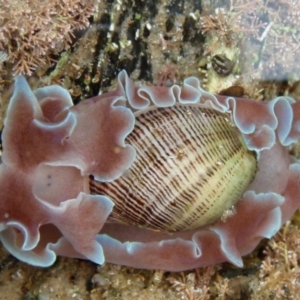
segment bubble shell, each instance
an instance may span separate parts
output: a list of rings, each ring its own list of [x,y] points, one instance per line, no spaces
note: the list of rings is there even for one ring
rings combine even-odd
[[[288,153],[288,149],[299,137],[300,104],[288,97],[278,97],[269,102],[258,102],[250,100],[216,96],[202,90],[199,80],[194,77],[187,78],[182,86],[160,87],[150,86],[136,87],[123,70],[118,76],[117,90],[86,100],[74,107],[67,91],[58,86],[45,87],[32,92],[23,76],[17,78],[14,93],[8,107],[3,134],[3,151],[0,169],[0,238],[6,249],[19,259],[33,265],[50,266],[58,255],[88,259],[99,264],[110,262],[140,268],[179,271],[227,261],[242,267],[242,256],[251,252],[263,237],[269,238],[274,235],[299,206],[300,197],[299,180],[300,170],[298,161]],[[202,228],[171,233],[146,229],[135,225],[113,224],[107,221],[115,205],[107,195],[89,195],[89,175],[102,182],[113,182],[132,166],[136,156],[136,150],[125,141],[135,126],[135,112],[154,105],[158,107],[171,107],[177,103],[190,105],[201,104],[223,113],[231,113],[232,121],[241,133],[248,150],[256,152],[258,169],[254,179],[236,206],[236,213],[227,219]]]

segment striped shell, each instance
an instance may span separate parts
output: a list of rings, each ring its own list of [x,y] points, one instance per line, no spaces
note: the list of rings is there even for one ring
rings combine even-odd
[[[101,194],[109,196],[115,204],[109,221],[114,222],[132,224],[151,229],[165,231],[179,231],[195,229],[206,226],[224,218],[239,200],[255,176],[257,166],[256,155],[252,152],[248,151],[240,133],[231,121],[231,115],[198,105],[186,105],[178,104],[172,107],[164,108],[151,107],[141,112],[136,112],[136,122],[133,132],[127,137],[126,142],[136,148],[137,156],[131,168],[119,179],[109,183],[98,182],[91,178],[90,183],[91,194]]]

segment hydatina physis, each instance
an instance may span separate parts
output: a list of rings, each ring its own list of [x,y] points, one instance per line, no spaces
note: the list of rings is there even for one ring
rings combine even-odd
[[[133,130],[124,141],[136,149],[136,157],[131,167],[119,178],[112,182],[99,182],[90,177],[90,192],[94,194],[107,195],[115,204],[108,221],[133,225],[149,229],[169,232],[191,230],[208,226],[220,220],[224,221],[234,213],[236,204],[240,200],[255,176],[257,168],[256,152],[248,150],[242,135],[234,123],[230,112],[224,113],[202,104],[185,104],[177,103],[169,107],[162,107],[152,106],[134,113],[135,117],[135,125]]]
[[[58,255],[88,259],[98,264],[108,262],[140,268],[181,271],[227,261],[241,267],[243,263],[241,257],[250,253],[262,239],[272,237],[300,206],[300,165],[298,160],[289,154],[289,149],[299,138],[300,103],[289,97],[280,97],[264,102],[212,95],[201,88],[199,80],[194,77],[186,78],[181,86],[136,86],[123,70],[118,76],[118,82],[115,90],[81,102],[74,106],[70,94],[60,86],[49,86],[32,91],[23,77],[17,77],[14,93],[7,110],[2,138],[3,142],[2,163],[0,167],[0,239],[5,248],[13,255],[23,261],[38,266],[51,266]]]

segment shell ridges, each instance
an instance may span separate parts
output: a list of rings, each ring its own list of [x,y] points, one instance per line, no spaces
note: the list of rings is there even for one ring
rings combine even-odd
[[[231,114],[219,112],[201,105],[188,105],[178,104],[172,107],[164,108],[151,107],[142,112],[138,113],[134,130],[128,137],[126,141],[136,149],[137,157],[130,169],[122,177],[111,183],[102,183],[90,180],[91,193],[108,195],[116,205],[109,219],[113,222],[132,224],[155,230],[168,231],[181,231],[204,227],[221,219],[224,212],[229,210],[237,203],[252,180],[256,172],[256,158],[254,153],[247,150],[240,133],[231,121]]]

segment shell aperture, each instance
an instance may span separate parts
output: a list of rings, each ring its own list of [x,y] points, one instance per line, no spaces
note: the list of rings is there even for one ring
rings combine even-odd
[[[189,230],[204,227],[220,220],[242,197],[255,175],[257,167],[256,157],[255,153],[248,150],[239,131],[232,122],[230,113],[222,113],[199,104],[191,105],[177,104],[171,107],[161,108],[153,106],[145,110],[137,112],[135,128],[125,141],[136,149],[137,156],[131,168],[118,179],[112,182],[99,182],[91,178],[90,183],[90,193],[108,196],[115,204],[113,211],[109,217],[109,221],[140,226],[144,228],[169,232]]]

